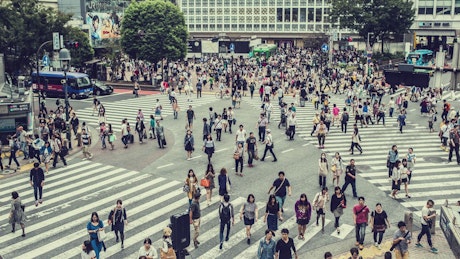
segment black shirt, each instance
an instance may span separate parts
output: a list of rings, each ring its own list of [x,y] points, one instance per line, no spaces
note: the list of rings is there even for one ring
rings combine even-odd
[[[293,239],[291,238],[290,237],[287,243],[282,239],[278,240],[278,241],[276,245],[276,251],[278,254],[278,258],[281,259],[291,259],[292,257],[291,248],[294,253],[296,252],[296,248],[295,248]]]
[[[194,111],[190,109],[188,110],[187,111],[187,116],[188,120],[192,120],[194,117]]]
[[[247,145],[247,149],[252,151],[255,150],[255,147],[257,140],[255,137],[249,137],[249,139],[248,137],[246,141]]]
[[[34,184],[35,185],[40,185],[45,179],[45,177],[44,172],[42,168],[33,168],[30,172],[30,182],[31,180]]]
[[[280,179],[279,178],[274,181],[273,185],[275,188],[275,196],[284,197],[286,196],[286,188],[290,186],[290,185],[289,181],[285,178],[284,182]]]
[[[199,203],[194,200],[191,205],[190,208],[191,213],[192,211],[192,218],[193,220],[198,219],[201,217],[200,207]]]
[[[356,167],[354,166],[348,165],[346,168],[346,172],[345,181],[349,181],[352,182],[356,180],[357,179],[354,179],[347,174],[349,173],[354,176],[356,176]]]

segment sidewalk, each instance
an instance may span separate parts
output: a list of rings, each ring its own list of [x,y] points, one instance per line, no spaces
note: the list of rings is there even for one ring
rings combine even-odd
[[[440,259],[452,259],[456,258],[449,246],[442,230],[438,226],[436,229],[436,235],[432,235],[432,239],[434,246],[439,250],[438,254],[434,254],[429,251],[429,247],[426,240],[426,236],[422,238],[421,243],[425,248],[419,248],[415,247],[416,240],[419,233],[419,231],[414,232],[412,238],[412,242],[409,246],[409,258],[424,259],[429,259],[433,258]],[[381,245],[382,249],[380,250],[373,245],[368,245],[360,252],[360,256],[364,259],[384,259],[384,253],[390,249],[392,242],[392,238],[383,240]],[[345,253],[332,257],[335,259],[347,259],[351,256],[349,252],[343,252]],[[393,256],[394,259],[394,253]]]
[[[29,163],[29,159],[23,159],[23,154],[20,150],[17,154],[17,158],[20,165],[20,170],[15,170],[15,164],[13,160],[12,165],[12,169],[6,169],[6,168],[2,171],[0,171],[0,179],[8,178],[22,173],[28,173],[33,167],[34,162]],[[77,140],[74,140],[75,137],[72,133],[71,140],[72,150],[69,150],[69,154],[65,157],[67,161],[71,156],[81,152],[81,147],[77,147]],[[91,147],[95,146],[99,140],[98,130],[89,126],[91,133],[91,138],[92,140]],[[2,153],[2,162],[4,166],[8,164],[9,157],[4,157]],[[52,165],[50,165],[50,170],[52,170]],[[41,165],[44,166],[43,162]]]

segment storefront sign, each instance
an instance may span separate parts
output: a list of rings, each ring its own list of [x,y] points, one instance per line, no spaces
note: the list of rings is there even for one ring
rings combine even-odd
[[[12,104],[8,105],[8,111],[9,113],[13,113],[25,111],[29,111],[29,104]]]

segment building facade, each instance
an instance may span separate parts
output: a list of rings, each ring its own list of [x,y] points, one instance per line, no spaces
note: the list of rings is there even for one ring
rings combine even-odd
[[[267,43],[281,43],[285,45],[303,45],[305,39],[312,38],[317,38],[325,35],[330,32],[330,21],[329,17],[330,7],[330,0],[180,0],[176,2],[184,14],[190,35],[195,38],[210,38],[222,36],[223,32],[229,39],[258,37]]]

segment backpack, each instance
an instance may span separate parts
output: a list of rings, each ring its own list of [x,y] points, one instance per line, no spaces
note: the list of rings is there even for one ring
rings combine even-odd
[[[220,217],[221,221],[226,223],[230,221],[231,217],[230,204],[227,206],[225,206],[222,202],[221,204],[221,208],[222,208],[220,213]]]
[[[14,141],[13,147],[14,151],[20,150],[21,146],[19,141]]]
[[[342,118],[342,119],[344,122],[348,122],[349,118],[349,114],[347,113],[343,113]]]

